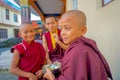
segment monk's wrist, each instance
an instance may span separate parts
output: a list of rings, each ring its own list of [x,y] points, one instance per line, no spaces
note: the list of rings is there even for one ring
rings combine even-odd
[[[56,43],[59,43],[61,41],[58,39],[57,38]]]

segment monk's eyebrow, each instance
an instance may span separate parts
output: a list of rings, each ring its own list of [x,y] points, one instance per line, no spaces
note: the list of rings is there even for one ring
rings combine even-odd
[[[64,25],[62,26],[65,27],[68,25],[66,24]]]
[[[69,24],[65,24],[64,27],[71,27],[71,25]]]

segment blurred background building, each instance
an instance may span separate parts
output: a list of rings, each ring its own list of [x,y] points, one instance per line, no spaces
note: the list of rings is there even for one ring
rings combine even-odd
[[[18,7],[14,5],[15,7],[10,6],[14,4],[11,3],[11,5],[6,1],[0,0],[0,41],[2,41],[12,37],[17,37],[18,35],[17,36],[18,32],[18,26],[19,26],[21,22],[20,17],[20,11],[17,9]]]

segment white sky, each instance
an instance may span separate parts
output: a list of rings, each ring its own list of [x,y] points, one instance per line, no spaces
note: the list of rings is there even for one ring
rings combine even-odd
[[[31,13],[31,20],[41,20],[40,17],[35,15]]]
[[[20,8],[20,6],[13,1],[15,0],[7,0],[12,3],[18,7]]]
[[[35,15],[31,13],[31,20],[41,20],[40,17]],[[21,7],[17,4],[16,4],[14,0],[7,0],[9,1],[15,5],[20,8]]]

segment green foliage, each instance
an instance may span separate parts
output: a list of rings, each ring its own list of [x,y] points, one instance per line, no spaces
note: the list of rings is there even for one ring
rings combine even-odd
[[[9,39],[8,39],[2,42],[0,42],[0,48],[11,47],[21,42],[23,40],[20,38],[11,38]]]

